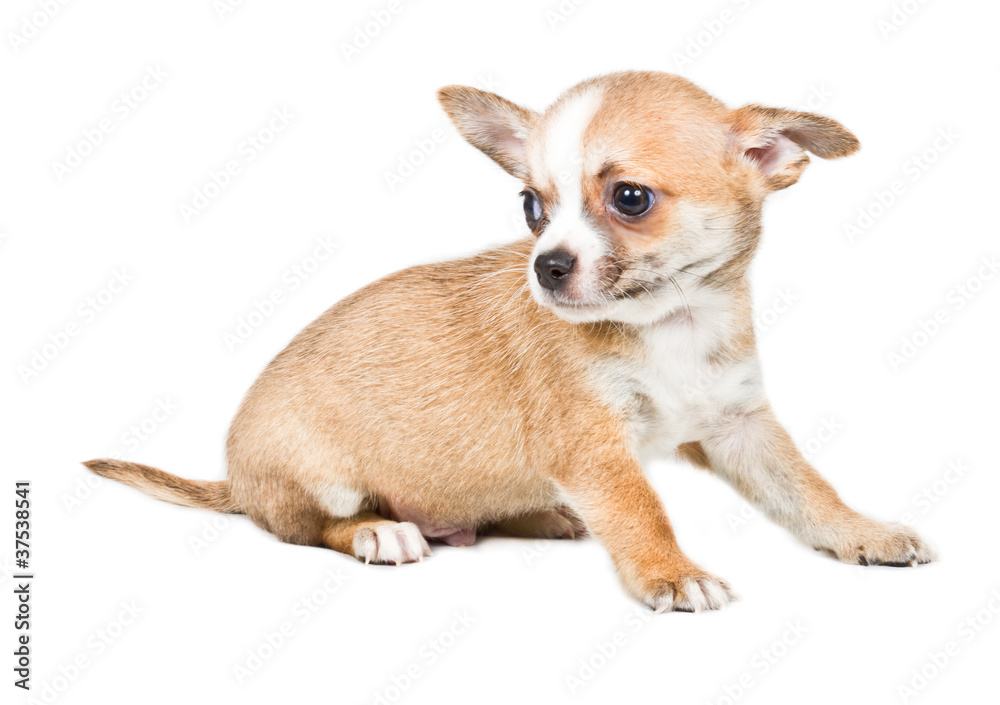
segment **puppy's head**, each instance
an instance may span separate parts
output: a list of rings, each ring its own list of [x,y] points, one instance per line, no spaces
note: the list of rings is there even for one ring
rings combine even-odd
[[[733,110],[684,79],[662,72],[627,72],[595,78],[571,88],[543,113],[528,110],[492,93],[457,85],[440,90],[439,99],[463,137],[523,182],[525,220],[537,239],[527,271],[534,298],[566,320],[652,323],[685,305],[684,290],[719,284],[744,272],[759,240],[759,207],[767,194],[795,183],[808,161],[807,151],[825,158],[845,156],[858,149],[858,140],[837,122],[818,115],[753,105]]]

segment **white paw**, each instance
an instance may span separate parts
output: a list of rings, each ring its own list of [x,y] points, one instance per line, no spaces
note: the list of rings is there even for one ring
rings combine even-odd
[[[368,526],[358,529],[353,538],[353,551],[355,556],[366,563],[400,564],[420,561],[426,556],[430,556],[431,552],[426,541],[415,524],[408,522],[397,523],[388,521],[374,526]]]
[[[718,610],[740,599],[725,581],[705,573],[682,575],[675,579],[654,581],[645,601],[658,613],[669,612],[700,612],[710,610]]]

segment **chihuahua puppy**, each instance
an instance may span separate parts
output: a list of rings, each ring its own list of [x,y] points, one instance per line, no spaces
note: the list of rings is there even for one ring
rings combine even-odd
[[[427,539],[463,546],[488,529],[518,536],[568,538],[587,530],[607,547],[627,592],[659,612],[719,609],[735,598],[728,584],[694,564],[680,549],[661,502],[644,475],[642,461],[655,456],[678,455],[728,481],[748,500],[807,544],[850,564],[908,566],[933,560],[930,548],[906,526],[878,522],[853,511],[803,457],[767,403],[755,344],[748,270],[761,234],[761,208],[766,195],[795,183],[812,155],[839,158],[858,150],[858,140],[839,123],[816,114],[752,105],[732,109],[681,77],[658,72],[624,72],[590,79],[570,89],[541,114],[470,86],[441,89],[439,100],[462,136],[524,184],[523,207],[531,237],[469,258],[406,269],[365,287],[326,311],[273,360],[247,393],[227,436],[228,480],[192,482],[140,464],[107,459],[85,463],[91,470],[177,504],[243,514],[284,542],[327,547],[372,563],[406,564],[430,555]]]

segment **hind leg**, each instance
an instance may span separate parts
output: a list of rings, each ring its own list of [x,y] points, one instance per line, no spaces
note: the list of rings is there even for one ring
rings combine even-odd
[[[393,521],[366,510],[364,495],[343,486],[331,486],[320,492],[305,492],[300,484],[276,474],[243,475],[237,485],[246,514],[260,527],[272,533],[283,542],[301,545],[324,546],[367,562],[400,564],[417,561],[431,554],[416,524]]]
[[[496,533],[514,537],[533,538],[574,539],[587,533],[586,526],[583,521],[568,508],[560,508],[543,511],[528,515],[508,519],[494,524],[493,529]]]
[[[347,518],[332,518],[328,520],[322,533],[322,544],[341,553],[352,555],[366,563],[391,563],[397,565],[419,561],[431,554],[428,544],[414,523],[388,520],[372,512],[363,512]]]

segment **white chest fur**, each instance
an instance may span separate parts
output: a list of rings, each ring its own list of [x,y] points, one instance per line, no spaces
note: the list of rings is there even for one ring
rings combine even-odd
[[[673,452],[680,443],[702,440],[710,430],[713,419],[726,410],[753,406],[764,398],[759,363],[754,353],[735,361],[719,354],[733,330],[733,322],[725,307],[714,306],[710,299],[697,306],[693,300],[690,316],[679,313],[655,325],[641,328],[645,354],[641,361],[616,361],[604,364],[597,374],[599,387],[613,406],[626,417],[635,453],[642,459],[667,455]]]

